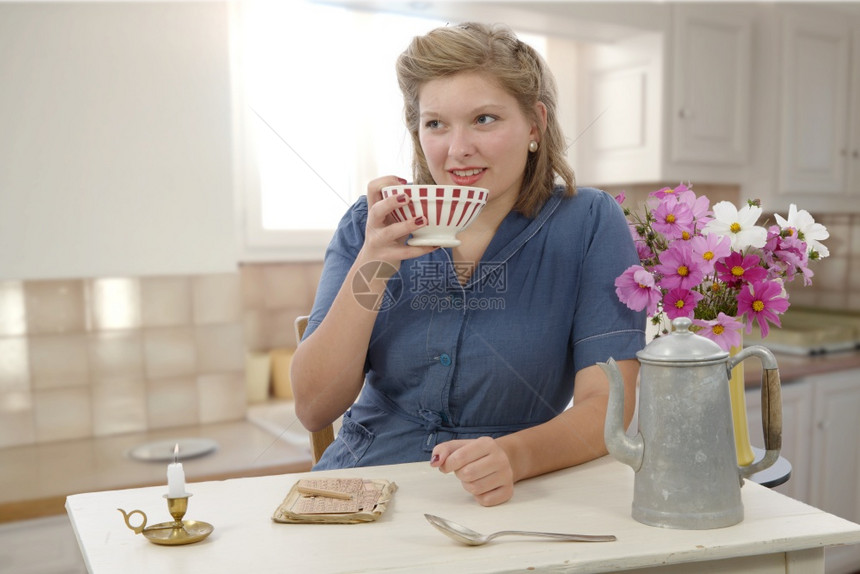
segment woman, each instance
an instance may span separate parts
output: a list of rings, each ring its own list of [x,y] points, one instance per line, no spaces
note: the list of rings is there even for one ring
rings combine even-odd
[[[408,235],[426,223],[420,218],[398,223],[391,216],[401,196],[381,198],[381,187],[407,182],[397,176],[378,177],[343,218],[330,245],[306,334],[293,359],[292,380],[298,417],[309,430],[321,429],[345,413],[342,430],[314,469],[325,469],[428,460],[445,473],[453,472],[481,505],[494,505],[510,500],[516,481],[591,460],[607,452],[602,438],[609,383],[596,363],[614,356],[625,377],[629,423],[638,368],[634,353],[644,345],[644,317],[627,309],[614,295],[614,279],[638,259],[622,212],[611,196],[593,189],[574,190],[572,171],[564,160],[564,141],[558,122],[555,83],[542,58],[504,27],[470,24],[440,28],[414,40],[397,62],[398,81],[404,96],[406,122],[414,143],[414,181],[489,188],[488,203],[475,221],[458,236],[462,245],[449,249],[406,245]]]

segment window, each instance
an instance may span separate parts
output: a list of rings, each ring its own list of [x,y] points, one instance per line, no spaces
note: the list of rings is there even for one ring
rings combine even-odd
[[[389,173],[410,179],[412,144],[403,122],[403,105],[395,74],[395,59],[414,37],[446,23],[438,20],[307,3],[251,0],[237,4],[235,16],[235,59],[239,90],[240,145],[243,159],[240,165],[243,259],[320,259],[333,231],[345,211],[366,189],[367,181]],[[540,38],[523,38],[541,51]]]

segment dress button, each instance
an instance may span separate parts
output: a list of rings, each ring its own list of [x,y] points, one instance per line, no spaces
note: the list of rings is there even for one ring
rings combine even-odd
[[[443,354],[439,356],[440,363],[444,366],[450,366],[451,362],[452,362],[451,357],[447,354]]]

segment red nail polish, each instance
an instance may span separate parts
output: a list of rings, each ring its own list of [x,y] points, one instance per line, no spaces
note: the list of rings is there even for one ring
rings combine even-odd
[[[415,219],[415,223],[420,226],[424,226],[426,224],[426,220],[425,217],[422,216]]]
[[[404,185],[408,183],[406,179],[398,177],[397,176],[398,181],[402,184],[404,184]]]
[[[434,454],[431,459],[431,463],[434,463],[439,461],[440,457],[438,454]]]
[[[396,199],[397,197],[396,201],[399,203],[405,203],[408,201],[408,197],[404,194],[397,194]]]

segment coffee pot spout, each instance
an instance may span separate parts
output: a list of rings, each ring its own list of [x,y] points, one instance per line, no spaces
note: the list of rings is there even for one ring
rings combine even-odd
[[[638,471],[642,467],[644,448],[644,441],[640,432],[634,438],[626,434],[624,426],[624,382],[619,369],[612,357],[605,363],[597,363],[605,373],[609,381],[610,389],[604,428],[604,439],[609,453],[619,461]]]

